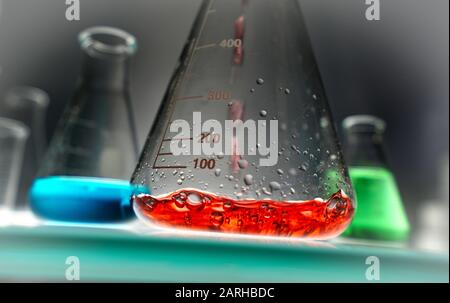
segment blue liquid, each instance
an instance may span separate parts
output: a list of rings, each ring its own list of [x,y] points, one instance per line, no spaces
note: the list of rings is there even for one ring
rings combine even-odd
[[[130,201],[130,197],[134,194],[143,193],[150,193],[147,189],[132,185],[127,181],[112,179],[88,177],[64,176],[52,176],[50,177],[40,178],[35,180],[29,194],[31,206],[32,210],[38,215],[51,220],[83,222],[110,222],[126,220],[134,216]]]

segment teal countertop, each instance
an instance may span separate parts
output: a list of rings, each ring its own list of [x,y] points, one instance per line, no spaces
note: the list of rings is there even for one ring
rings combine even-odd
[[[65,281],[66,259],[70,256],[76,256],[80,262],[80,280],[86,282],[249,282],[374,282],[366,280],[366,271],[370,265],[365,264],[368,256],[376,256],[380,263],[380,282],[449,282],[448,255],[413,251],[409,249],[347,243],[343,240],[308,242],[295,239],[285,239],[201,233],[155,230],[133,223],[128,225],[106,226],[89,226],[53,224],[38,224],[34,226],[0,226],[0,281]]]

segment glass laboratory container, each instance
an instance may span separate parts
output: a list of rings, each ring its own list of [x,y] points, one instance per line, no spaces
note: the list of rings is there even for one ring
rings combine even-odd
[[[25,146],[29,136],[29,131],[28,127],[19,121],[0,117],[0,208],[11,209],[16,207],[20,176],[22,169],[23,158]]]
[[[26,143],[24,152],[22,169],[20,173],[19,187],[18,194],[15,205],[18,208],[28,207],[27,199],[28,201],[27,193],[37,173],[40,164],[43,158],[47,145],[45,122],[47,109],[49,104],[49,97],[47,93],[38,88],[25,86],[19,86],[9,89],[3,101],[0,105],[0,111],[1,115],[21,122],[26,125],[29,130],[29,138]]]
[[[124,207],[129,206],[130,187],[129,180],[137,160],[137,146],[129,92],[129,82],[128,77],[129,59],[136,51],[136,39],[131,35],[119,29],[108,27],[92,27],[80,33],[79,40],[83,54],[82,71],[78,86],[73,98],[66,108],[51,142],[39,174],[39,178],[35,181],[30,194],[33,210],[44,217],[61,220],[94,221],[120,220],[124,214]]]
[[[132,179],[133,184],[147,186],[152,194],[134,195],[133,204],[135,212],[148,223],[160,226],[235,233],[305,237],[319,239],[331,238],[340,234],[350,222],[354,209],[351,187],[323,87],[299,5],[295,0],[244,1],[240,0],[205,0],[202,6],[150,133]]]
[[[395,178],[387,163],[383,143],[383,136],[385,129],[385,122],[377,117],[365,115],[348,116],[343,122],[343,127],[346,137],[344,149],[349,168],[350,177],[354,188],[358,205],[358,209],[352,222],[344,234],[349,237],[382,240],[406,240],[409,235],[410,228],[401,197]]]

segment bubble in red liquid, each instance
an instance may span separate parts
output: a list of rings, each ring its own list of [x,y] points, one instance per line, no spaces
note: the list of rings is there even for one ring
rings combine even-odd
[[[259,200],[248,199],[244,200],[237,200],[190,188],[179,190],[166,195],[156,197],[144,194],[133,197],[134,208],[140,215],[153,222],[167,227],[186,228],[198,230],[278,236],[288,236],[319,239],[333,238],[343,232],[350,222],[354,212],[353,204],[349,197],[341,190],[332,195],[328,200],[317,199],[305,201],[276,201],[267,199]]]

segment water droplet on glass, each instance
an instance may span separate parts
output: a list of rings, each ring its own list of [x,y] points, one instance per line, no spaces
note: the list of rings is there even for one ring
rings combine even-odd
[[[244,181],[246,185],[250,185],[253,184],[253,176],[249,174],[247,174],[246,176],[245,174]]]
[[[217,168],[215,171],[215,176],[220,176],[221,172],[221,169]]]
[[[248,166],[248,161],[244,159],[240,159],[239,161],[238,159],[238,164],[240,169],[246,169]]]
[[[324,128],[328,127],[329,123],[327,118],[325,117],[321,117],[320,121],[320,125],[323,129]]]
[[[258,85],[262,85],[264,83],[264,79],[262,78],[258,78],[256,81],[256,82]]]
[[[285,94],[290,94],[290,90],[287,88],[284,90]]]
[[[224,154],[225,153],[221,152],[217,154],[217,158],[219,159],[223,159],[224,158]]]
[[[280,175],[283,175],[284,173],[285,172],[281,169],[277,169],[277,173]]]
[[[290,175],[295,176],[297,175],[297,170],[294,168],[290,168],[288,172]]]
[[[267,111],[263,110],[260,111],[260,116],[262,117],[266,117],[267,115]]]
[[[180,186],[183,182],[183,180],[179,179],[177,181],[178,186],[179,184]]]
[[[281,189],[281,185],[277,182],[275,181],[273,181],[269,183],[269,185],[272,190],[272,191],[279,190]]]
[[[255,91],[255,89],[253,88],[249,90],[251,91],[249,92],[254,93]]]

